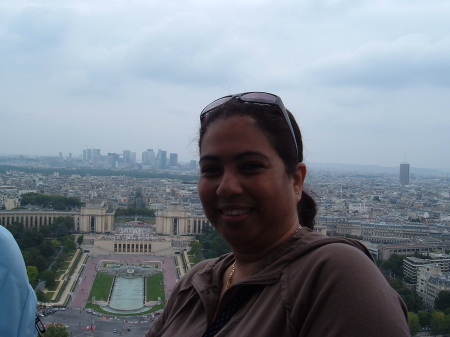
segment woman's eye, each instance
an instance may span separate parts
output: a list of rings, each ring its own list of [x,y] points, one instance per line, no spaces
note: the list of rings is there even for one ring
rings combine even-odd
[[[247,163],[243,165],[243,169],[246,171],[252,172],[257,171],[263,168],[264,166],[260,163]]]
[[[220,167],[214,166],[206,166],[201,168],[201,174],[204,175],[212,175],[220,173],[221,170]]]

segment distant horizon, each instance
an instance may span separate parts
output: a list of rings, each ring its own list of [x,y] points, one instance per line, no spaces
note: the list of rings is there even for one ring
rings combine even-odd
[[[400,164],[405,163],[409,164],[411,169],[411,173],[414,173],[414,171],[430,171],[439,172],[443,173],[450,174],[450,168],[428,167],[422,167],[416,166],[411,163],[407,161],[401,161],[396,165],[369,164],[355,163],[346,163],[342,162],[340,163],[311,161],[305,160],[306,165],[319,167],[322,166],[331,169],[349,169],[353,167],[364,168],[364,171],[376,171],[376,168],[385,169],[382,171],[389,171],[393,173],[400,168]],[[23,156],[32,158],[33,157],[50,157],[59,158],[59,154],[36,154],[0,153],[0,157],[6,157]],[[178,160],[179,163],[184,164],[188,164],[192,160],[198,161],[198,158],[193,158],[189,160]],[[75,155],[74,156],[72,152],[72,158],[81,159],[82,154]],[[135,160],[138,164],[142,162],[141,160]],[[67,159],[69,157],[63,155],[63,159]],[[167,151],[167,153],[177,153]],[[116,153],[123,153],[121,152],[113,152]]]

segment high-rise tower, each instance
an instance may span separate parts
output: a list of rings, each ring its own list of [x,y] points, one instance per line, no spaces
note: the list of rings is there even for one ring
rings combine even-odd
[[[399,181],[401,185],[409,185],[409,173],[410,165],[407,163],[401,163],[400,166],[400,172]]]

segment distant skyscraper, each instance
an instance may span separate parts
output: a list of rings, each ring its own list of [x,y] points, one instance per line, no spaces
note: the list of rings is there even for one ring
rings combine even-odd
[[[170,153],[169,158],[169,165],[170,167],[174,167],[178,165],[178,154],[176,153]]]
[[[403,163],[401,164],[400,165],[400,174],[399,181],[401,185],[409,185],[409,173],[410,165],[407,163]]]
[[[196,170],[197,168],[197,161],[193,160],[191,160],[190,163],[189,168],[192,170]]]
[[[118,164],[119,158],[119,154],[113,153],[108,153],[107,157],[107,161],[108,163],[112,168],[116,168]]]
[[[126,163],[130,163],[131,155],[131,151],[129,150],[123,150],[123,162]]]
[[[87,151],[87,159],[88,161],[92,160],[93,157],[93,153],[92,149],[89,148],[85,151]]]
[[[142,155],[142,163],[145,165],[149,165],[154,168],[155,166],[155,154],[153,150],[154,149],[147,149],[147,151],[143,152]]]
[[[159,149],[157,155],[157,167],[160,169],[166,169],[167,167],[167,151],[164,151]]]

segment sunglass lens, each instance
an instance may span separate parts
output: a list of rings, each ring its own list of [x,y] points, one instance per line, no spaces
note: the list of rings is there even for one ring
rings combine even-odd
[[[232,96],[228,96],[217,99],[208,105],[203,109],[202,114],[203,114],[223,104],[224,104],[232,98]]]
[[[278,97],[274,95],[267,93],[258,92],[254,92],[252,93],[247,93],[241,96],[242,99],[244,100],[248,99],[249,100],[266,101],[266,102],[275,104],[277,101]]]

